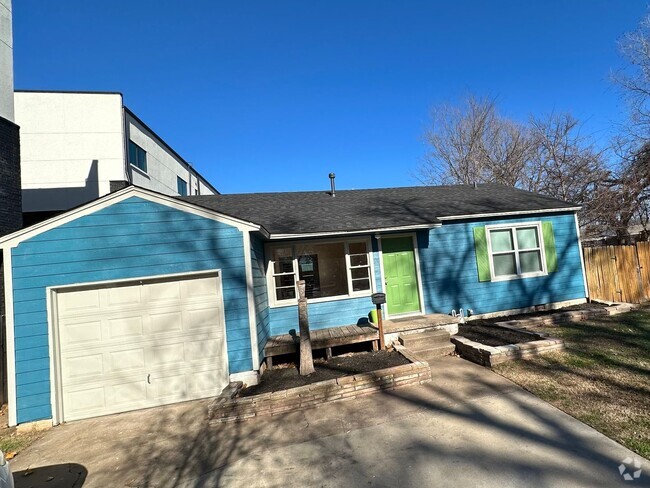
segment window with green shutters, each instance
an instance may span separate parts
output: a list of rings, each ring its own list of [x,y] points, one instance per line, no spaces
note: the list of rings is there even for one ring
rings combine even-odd
[[[473,228],[479,281],[496,281],[529,277],[540,276],[557,270],[557,259],[553,231],[552,222],[528,222],[509,226],[498,225]]]

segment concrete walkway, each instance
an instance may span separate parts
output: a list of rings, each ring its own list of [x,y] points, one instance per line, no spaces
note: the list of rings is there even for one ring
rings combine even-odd
[[[636,456],[620,445],[486,369],[449,356],[432,361],[433,383],[369,396],[362,399],[330,404],[315,409],[240,423],[209,427],[205,421],[207,400],[71,423],[53,429],[12,461],[17,486],[74,487],[211,487],[215,486],[256,487],[360,486],[397,487],[515,487],[524,486],[551,487],[650,486],[650,462],[641,458],[643,473],[637,481],[624,482],[617,469],[622,459]],[[28,476],[23,476],[28,466],[33,472]]]

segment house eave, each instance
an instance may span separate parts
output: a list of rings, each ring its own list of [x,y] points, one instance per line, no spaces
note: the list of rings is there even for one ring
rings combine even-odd
[[[543,209],[519,211],[496,212],[490,213],[473,214],[463,215],[456,215],[439,217],[437,218],[441,221],[466,220],[483,218],[504,217],[524,215],[532,215],[550,213],[577,212],[583,207],[580,206],[571,207],[548,209]]]
[[[257,231],[267,235],[266,231],[261,225],[239,219],[187,202],[147,189],[135,186],[127,186],[125,188],[75,208],[56,216],[0,238],[0,249],[13,248],[21,242],[64,224],[112,205],[128,198],[136,196],[184,211],[196,213],[209,218],[227,223],[236,227],[243,231]]]
[[[269,240],[278,240],[295,239],[320,237],[343,236],[353,235],[372,234],[391,232],[397,232],[411,230],[427,229],[441,227],[442,223],[428,223],[424,224],[403,226],[364,229],[347,231],[331,231],[323,232],[301,233],[270,234]]]

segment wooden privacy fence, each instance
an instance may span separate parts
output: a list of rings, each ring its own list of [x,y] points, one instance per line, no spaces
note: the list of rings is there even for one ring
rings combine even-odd
[[[611,246],[584,248],[585,269],[591,298],[613,302],[641,303],[650,299],[650,242],[641,242],[634,245]]]

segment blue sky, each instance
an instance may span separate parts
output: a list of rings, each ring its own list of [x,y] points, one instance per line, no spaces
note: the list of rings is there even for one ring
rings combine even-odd
[[[647,2],[627,0],[539,1],[332,1],[211,1],[113,0],[109,2],[14,0],[15,88],[122,91],[126,104],[224,193],[262,191],[315,190],[328,188],[328,172],[336,172],[338,189],[412,185],[418,183],[413,175],[427,150],[421,138],[433,104],[456,101],[470,93],[497,97],[504,114],[515,118],[566,110],[585,122],[584,130],[604,142],[624,117],[624,108],[609,78],[611,70],[623,65],[615,42],[625,32],[633,29],[647,10]]]

